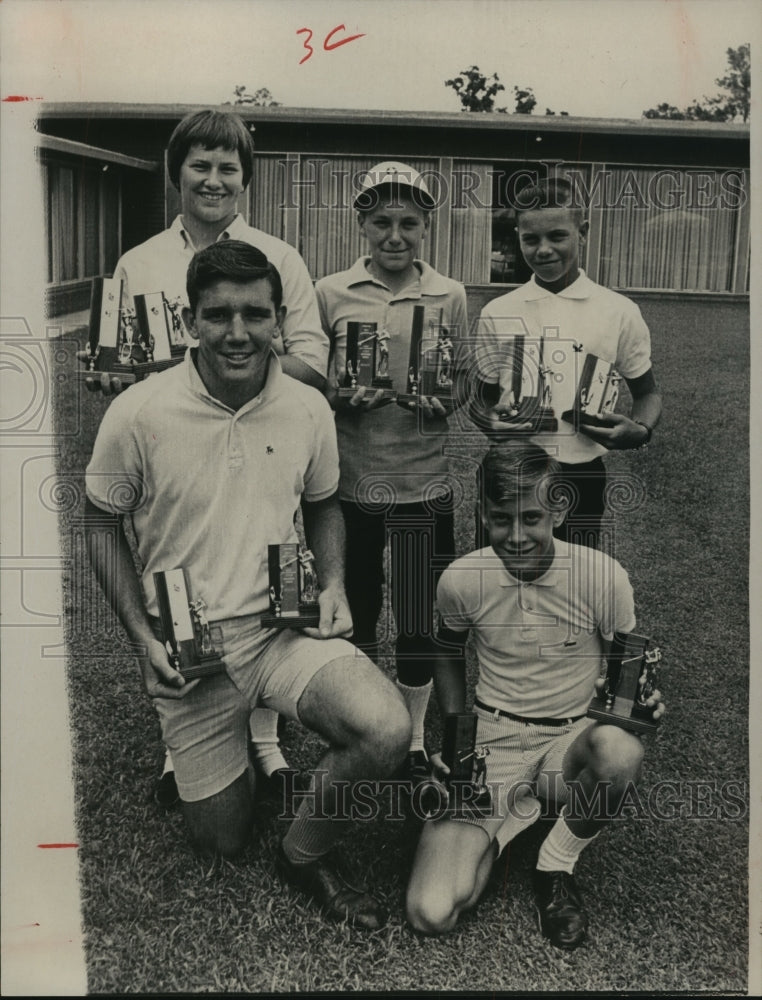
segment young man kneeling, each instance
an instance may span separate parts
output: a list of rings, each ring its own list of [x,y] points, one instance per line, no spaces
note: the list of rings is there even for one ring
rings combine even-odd
[[[586,937],[587,918],[572,874],[578,856],[617,811],[628,785],[638,779],[644,752],[639,737],[619,727],[594,722],[585,715],[599,678],[602,659],[615,632],[632,632],[635,626],[633,595],[626,573],[619,563],[598,550],[554,539],[553,530],[565,517],[564,499],[557,501],[558,463],[538,446],[515,441],[491,448],[481,465],[481,514],[491,545],[459,559],[446,569],[439,584],[440,640],[457,653],[439,655],[435,670],[435,685],[442,715],[465,712],[466,685],[463,649],[470,628],[474,631],[479,668],[474,711],[478,719],[476,744],[488,746],[488,782],[496,791],[494,817],[453,816],[424,824],[408,889],[407,912],[410,923],[422,933],[441,934],[453,929],[461,912],[475,905],[485,887],[494,861],[512,837],[539,818],[542,798],[566,804],[540,850],[534,879],[541,930],[558,948],[575,949]],[[665,712],[658,690],[646,702],[656,720]],[[604,804],[592,813],[582,807],[593,800]],[[569,797],[570,782],[576,782],[581,794]]]

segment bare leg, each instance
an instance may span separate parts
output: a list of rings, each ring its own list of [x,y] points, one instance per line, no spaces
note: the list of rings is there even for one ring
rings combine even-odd
[[[416,930],[431,935],[447,933],[454,928],[460,914],[475,905],[485,888],[497,853],[497,843],[490,840],[485,830],[475,825],[445,819],[424,825],[414,861],[407,892],[407,919]]]

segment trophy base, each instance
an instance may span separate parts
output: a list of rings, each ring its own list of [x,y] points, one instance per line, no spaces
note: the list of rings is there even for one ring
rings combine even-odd
[[[516,411],[501,415],[500,420],[508,426],[512,424],[528,424],[531,426],[516,433],[523,432],[529,434],[540,432],[554,432],[558,430],[558,421],[552,408],[530,406],[532,407],[521,407]]]
[[[485,818],[492,817],[494,812],[491,792],[488,787],[468,781],[453,781],[448,783],[449,799],[447,809],[447,816],[451,818],[463,818],[474,817]]]
[[[585,425],[603,427],[610,427],[610,424],[602,420],[596,414],[588,414],[582,411],[568,410],[562,414],[561,419],[569,423],[577,426],[581,425]]]
[[[263,614],[260,619],[263,628],[273,628],[277,629],[290,628],[300,629],[305,628],[317,628],[320,620],[320,611],[318,605],[301,605],[297,614],[277,614],[270,612]]]
[[[365,386],[365,396],[369,398],[380,389],[384,388],[383,398],[388,398],[395,399],[398,395],[393,389],[375,385]],[[337,394],[340,399],[348,399],[353,397],[361,386],[359,385],[353,388],[339,388]]]
[[[88,379],[100,379],[102,375],[107,375],[109,380],[117,378],[124,384],[134,384],[138,379],[136,372],[136,366],[131,365],[129,366],[114,366],[107,370],[91,369],[79,369],[77,373],[78,381],[84,381]]]
[[[140,381],[152,373],[165,370],[182,362],[184,355],[184,349],[182,354],[175,354],[170,358],[157,361],[137,363],[134,367],[135,375],[135,380]]]
[[[590,718],[602,723],[615,725],[635,733],[644,734],[654,733],[658,727],[658,723],[646,715],[642,716],[617,712],[615,707],[610,709],[606,708],[604,700],[595,698],[591,703],[586,714]]]
[[[200,656],[198,662],[187,665],[183,665],[180,672],[186,681],[194,680],[201,677],[213,675],[225,672],[226,667],[224,662],[217,654],[207,656]]]

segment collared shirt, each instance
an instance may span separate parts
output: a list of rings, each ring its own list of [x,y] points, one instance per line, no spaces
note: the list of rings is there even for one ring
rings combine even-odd
[[[562,413],[572,408],[586,355],[593,354],[614,365],[624,378],[636,379],[651,369],[650,334],[637,305],[626,297],[596,284],[581,271],[576,281],[556,294],[537,285],[534,276],[525,285],[486,304],[479,319],[476,344],[476,366],[480,378],[491,384],[499,383],[502,391],[501,402],[507,405],[512,379],[510,350],[514,337],[523,335],[535,348],[543,338],[543,367],[550,370],[546,376],[551,392],[551,405],[559,422],[558,433],[542,432],[532,440],[565,463],[585,463],[607,452],[605,448],[560,419]],[[527,366],[528,396],[536,393],[536,371]]]
[[[148,613],[158,614],[152,573],[181,567],[187,570],[194,596],[204,598],[210,620],[262,613],[268,606],[267,545],[297,541],[293,520],[301,498],[315,502],[331,496],[338,487],[338,454],[331,410],[321,393],[285,375],[274,352],[270,357],[268,376],[261,392],[236,412],[209,394],[195,366],[191,348],[180,365],[156,375],[115,398],[103,417],[86,474],[87,495],[96,506],[113,513],[131,515],[143,568],[142,579]]]
[[[473,628],[479,667],[476,696],[488,705],[525,716],[563,718],[586,714],[602,662],[603,639],[610,639],[615,631],[631,632],[635,627],[634,600],[627,574],[618,562],[599,550],[554,540],[554,559],[549,569],[538,579],[524,583],[510,574],[490,546],[460,558],[445,570],[438,587],[437,602],[443,625],[457,632]]]
[[[302,258],[294,248],[280,239],[247,225],[241,215],[237,214],[230,224],[219,236],[217,241],[228,239],[240,240],[261,250],[280,273],[283,289],[283,302],[287,309],[282,336],[273,345],[278,354],[286,353],[301,360],[324,377],[326,373],[329,347],[328,340],[321,327],[312,281]],[[117,264],[113,277],[123,280],[122,305],[132,305],[131,296],[162,291],[170,301],[181,299],[183,305],[187,306],[186,277],[188,266],[196,250],[189,235],[183,227],[182,216],[178,215],[170,227],[124,254]]]
[[[327,276],[316,283],[316,291],[323,328],[332,342],[332,377],[338,385],[344,371],[348,322],[375,322],[379,331],[384,330],[389,334],[389,373],[396,391],[407,392],[413,312],[415,305],[425,306],[424,336],[436,338],[435,327],[442,323],[451,330],[453,340],[467,336],[466,293],[462,284],[440,274],[423,261],[415,261],[418,278],[396,294],[367,270],[370,257],[361,257],[350,269]],[[447,419],[419,422],[418,414],[393,404],[363,414],[337,411],[336,418],[341,464],[341,498],[353,502],[369,501],[374,496],[392,496],[399,502],[416,502],[431,494],[432,483],[440,481],[444,484],[449,480],[448,463],[443,451],[447,435]]]

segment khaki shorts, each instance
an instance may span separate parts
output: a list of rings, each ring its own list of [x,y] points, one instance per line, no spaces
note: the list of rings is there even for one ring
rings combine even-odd
[[[526,817],[529,811],[521,802],[524,796],[531,795],[560,804],[566,801],[568,792],[562,776],[564,758],[570,745],[595,721],[584,717],[570,724],[559,726],[548,726],[526,723],[499,716],[475,706],[473,710],[478,718],[476,745],[486,745],[490,751],[486,761],[486,782],[492,790],[494,816],[490,817],[468,816],[453,818],[454,822],[464,822],[482,827],[491,840],[497,839],[501,851],[512,835],[504,821],[510,816],[520,819]]]
[[[221,653],[227,672],[202,678],[195,689],[182,699],[156,698],[155,702],[161,722],[163,740],[171,752],[180,796],[184,801],[198,801],[219,793],[244,773],[248,765],[248,721],[252,709],[258,706],[271,709],[298,721],[298,702],[309,682],[324,666],[336,659],[364,655],[344,639],[314,639],[292,629],[274,630],[262,629],[258,616],[246,616],[211,623],[221,634]],[[153,628],[159,638],[158,622]]]

